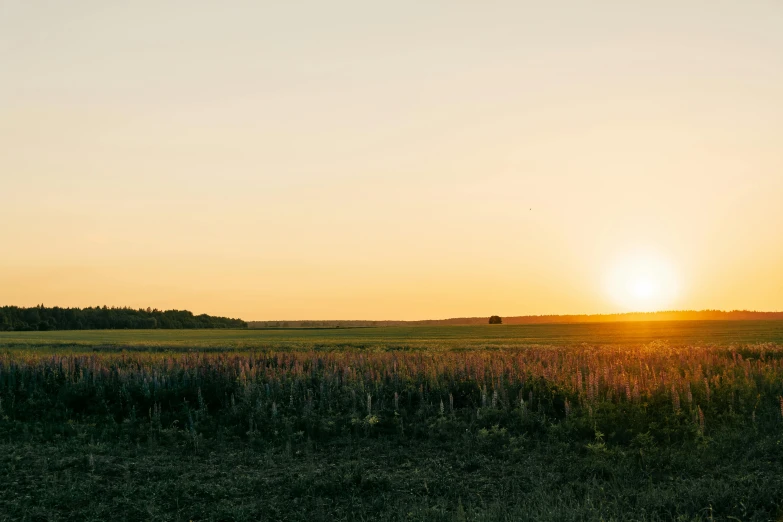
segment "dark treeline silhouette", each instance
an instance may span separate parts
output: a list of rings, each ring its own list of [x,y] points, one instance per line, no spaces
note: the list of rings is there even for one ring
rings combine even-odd
[[[574,323],[631,322],[640,321],[698,321],[709,320],[726,321],[749,320],[783,320],[783,312],[765,312],[741,310],[728,311],[712,310],[690,311],[691,310],[679,311],[639,312],[611,314],[577,315],[510,316],[501,318],[502,324],[541,324]],[[312,328],[357,327],[406,326],[471,325],[487,325],[489,317],[472,317],[410,321],[388,320],[333,320],[253,321],[248,322],[250,328]]]
[[[102,329],[172,329],[221,328],[246,328],[248,324],[244,320],[211,316],[203,314],[195,316],[192,312],[184,310],[172,310],[117,308],[102,307],[74,308],[46,307],[40,305],[36,307],[27,308],[12,306],[0,307],[0,331],[24,331]]]

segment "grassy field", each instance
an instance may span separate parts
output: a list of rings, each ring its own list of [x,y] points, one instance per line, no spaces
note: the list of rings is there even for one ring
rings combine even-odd
[[[783,331],[777,322],[690,322],[303,330],[7,332],[0,334],[0,520],[783,520]]]
[[[585,343],[596,345],[632,345],[663,341],[675,346],[712,344],[719,345],[774,342],[783,344],[783,321],[678,321],[674,322],[643,322],[580,324],[506,325],[410,327],[304,329],[194,330],[114,330],[23,332],[0,332],[0,347],[115,347],[228,349],[232,350],[255,349],[280,349],[302,347],[375,348],[470,348],[531,345],[536,344],[575,345]]]

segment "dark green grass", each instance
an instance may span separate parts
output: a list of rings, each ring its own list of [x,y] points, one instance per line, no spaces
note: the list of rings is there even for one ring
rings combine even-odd
[[[773,342],[783,343],[783,321],[677,321],[671,322],[582,323],[576,324],[388,327],[374,328],[280,330],[276,329],[229,330],[117,330],[26,332],[0,332],[0,347],[50,348],[55,347],[136,347],[170,349],[247,349],[313,347],[363,348],[374,347],[395,349],[408,347],[443,348],[468,348],[541,344],[570,345],[585,343],[598,345],[613,344],[622,345],[647,343],[657,340],[668,341],[671,345],[734,344]]]
[[[0,519],[65,521],[100,520],[422,520],[528,520],[532,521],[593,520],[732,520],[755,521],[777,520],[783,507],[782,438],[751,431],[747,435],[721,431],[708,443],[689,447],[640,444],[626,448],[590,446],[571,441],[563,431],[553,431],[545,437],[513,439],[503,434],[455,434],[453,440],[394,439],[353,436],[322,445],[303,440],[285,447],[255,447],[242,439],[206,443],[197,451],[186,442],[161,444],[106,442],[77,438],[46,443],[20,440],[0,442]]]
[[[753,370],[779,360],[780,346],[756,344],[780,340],[780,322],[687,322],[260,331],[111,331],[0,333],[0,473],[0,521],[162,520],[472,520],[645,520],[704,520],[781,521],[783,516],[783,419],[778,402],[782,375]],[[669,354],[667,346],[754,345],[743,349],[710,348],[703,358],[707,374],[719,373],[722,364],[733,364],[738,381],[713,388],[712,402],[705,400],[700,379],[692,382],[696,402],[674,412],[667,388],[638,402],[598,402],[589,414],[572,395],[573,414],[564,416],[562,394],[550,381],[530,378],[518,395],[513,383],[489,379],[488,402],[496,385],[501,391],[498,406],[481,406],[479,384],[469,379],[437,386],[428,375],[410,376],[401,387],[400,411],[378,391],[373,406],[376,423],[362,409],[366,390],[360,378],[335,389],[340,395],[313,408],[305,408],[307,397],[324,395],[319,374],[296,377],[296,400],[290,379],[271,386],[278,413],[271,417],[267,402],[257,424],[247,423],[248,415],[270,391],[259,384],[251,400],[242,401],[242,387],[230,366],[214,365],[209,375],[167,370],[168,387],[147,397],[140,380],[120,381],[90,369],[90,361],[108,359],[142,364],[193,354],[143,354],[149,351],[241,350],[235,356],[248,359],[256,349],[400,350],[417,359],[407,348],[444,351],[492,348],[489,357],[520,353],[526,345],[561,345],[568,354],[598,351],[581,343],[617,345],[601,350],[609,361],[625,347],[663,340],[649,349]],[[536,398],[525,411],[506,402],[532,391]],[[77,358],[81,367],[65,379],[60,360]],[[688,348],[677,352],[674,366],[659,366],[669,372],[682,365]],[[376,360],[396,354],[362,352],[355,357]],[[707,414],[706,430],[698,428],[697,403]],[[304,358],[336,354],[313,351],[286,355]],[[455,393],[456,410],[449,412],[448,392]],[[27,364],[38,351],[47,353],[34,365]],[[231,354],[209,354],[214,360]]]

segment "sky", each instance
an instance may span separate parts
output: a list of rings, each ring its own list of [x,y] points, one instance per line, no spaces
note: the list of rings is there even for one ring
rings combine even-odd
[[[781,1],[731,1],[391,2],[141,1],[137,2],[0,0],[0,305],[173,307],[252,320],[301,319],[414,319],[498,315],[601,313],[663,309],[783,310],[783,9]]]

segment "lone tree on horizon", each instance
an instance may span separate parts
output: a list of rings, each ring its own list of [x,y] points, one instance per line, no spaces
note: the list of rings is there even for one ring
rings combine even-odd
[[[489,318],[489,324],[502,324],[502,320],[500,316],[494,315]]]

